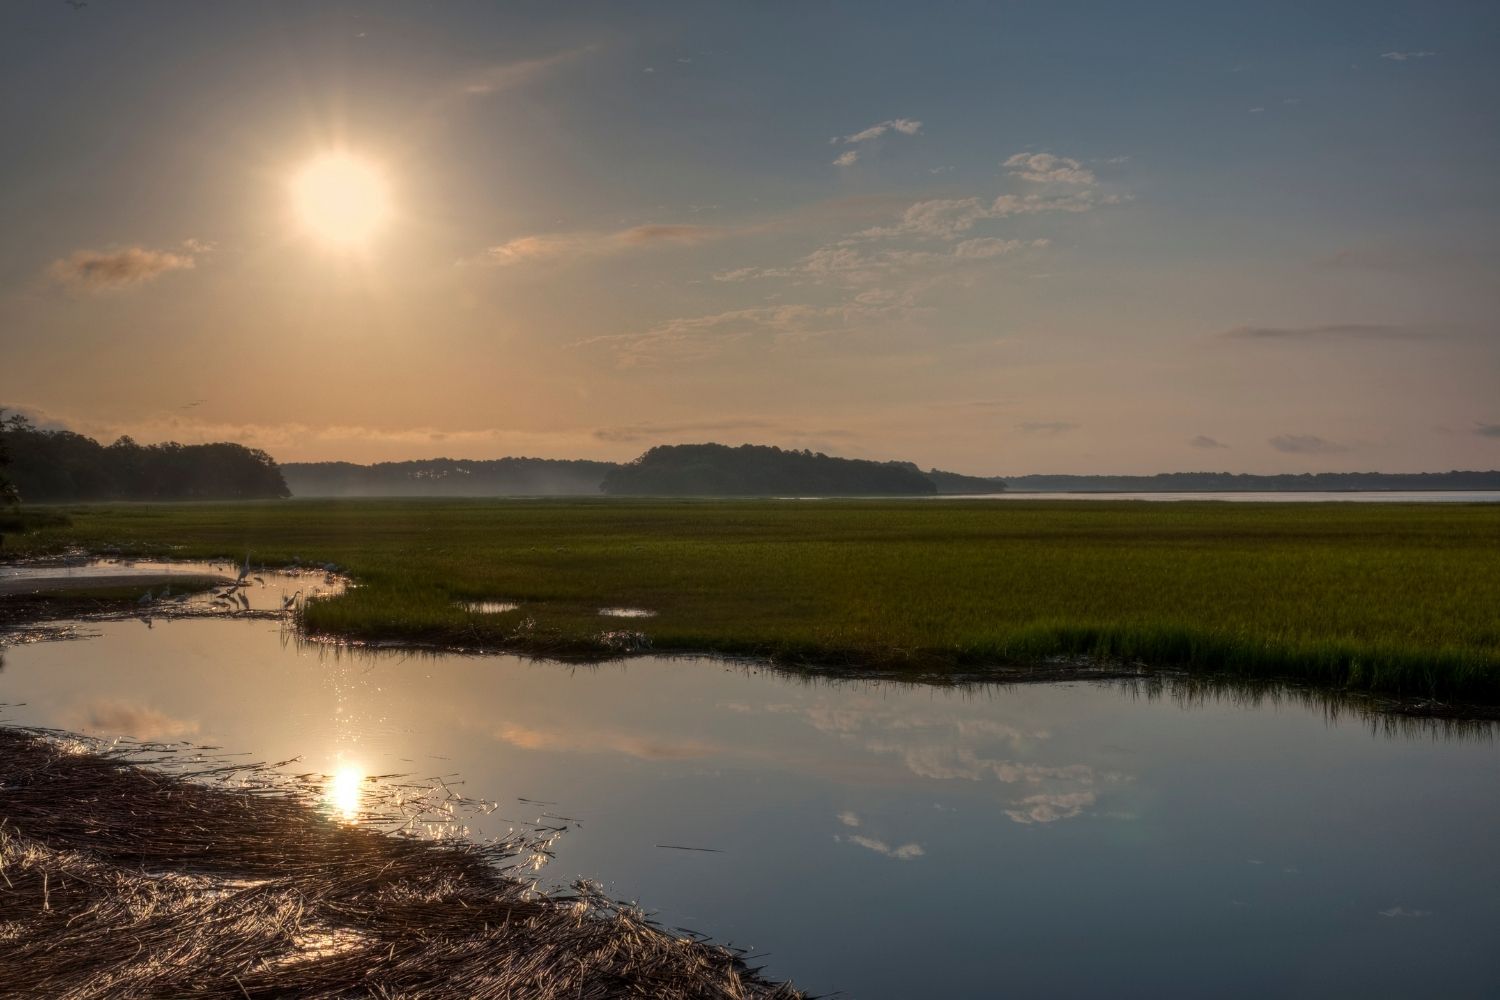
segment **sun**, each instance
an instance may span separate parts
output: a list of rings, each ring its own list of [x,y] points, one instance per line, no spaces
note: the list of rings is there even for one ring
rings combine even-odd
[[[352,249],[363,247],[385,224],[390,214],[390,199],[385,177],[372,162],[346,152],[331,152],[319,155],[306,163],[295,174],[291,183],[292,199],[299,221],[308,233],[334,247]]]

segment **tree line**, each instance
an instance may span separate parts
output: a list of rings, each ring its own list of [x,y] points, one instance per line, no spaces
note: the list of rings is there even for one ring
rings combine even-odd
[[[762,495],[851,496],[928,495],[938,492],[934,481],[910,464],[836,458],[806,450],[785,450],[773,446],[702,444],[653,447],[633,462],[615,468],[603,478],[602,492],[617,495],[659,495],[741,496]]]
[[[108,500],[213,500],[281,498],[291,495],[279,469],[267,452],[234,443],[141,445],[126,436],[107,446],[73,431],[39,429],[23,416],[0,413],[0,453],[7,457],[0,493],[27,503]]]

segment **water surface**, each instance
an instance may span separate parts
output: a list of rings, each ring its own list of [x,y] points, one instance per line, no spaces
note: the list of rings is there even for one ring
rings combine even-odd
[[[4,719],[96,733],[216,744],[269,760],[301,755],[293,769],[442,776],[501,806],[474,824],[478,836],[534,821],[568,828],[542,878],[556,885],[584,875],[659,912],[662,920],[764,953],[769,972],[812,989],[872,998],[927,996],[1488,996],[1500,978],[1494,933],[1499,924],[1500,747],[1484,735],[1455,739],[1436,728],[1391,731],[1290,700],[1254,705],[1228,698],[1187,704],[1130,686],[1086,683],[956,689],[869,682],[814,682],[719,659],[646,657],[588,668],[512,657],[363,652],[301,643],[278,621],[225,618],[93,623],[93,639],[6,648],[0,686]],[[250,590],[257,606],[273,608],[308,580],[271,575]]]
[[[1230,492],[1040,492],[1006,491],[992,494],[946,494],[927,497],[933,499],[1080,500],[1130,500],[1164,502],[1175,501],[1201,501],[1283,503],[1355,502],[1360,503],[1500,503],[1500,491],[1252,491]]]

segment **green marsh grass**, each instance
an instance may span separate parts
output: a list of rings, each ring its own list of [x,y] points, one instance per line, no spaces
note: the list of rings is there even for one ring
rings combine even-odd
[[[1366,692],[1500,703],[1500,505],[1041,501],[703,501],[561,500],[314,500],[241,504],[81,506],[63,509],[71,521],[7,539],[8,554],[38,553],[73,546],[161,556],[339,564],[360,584],[344,596],[308,605],[304,621],[311,631],[359,639],[423,641],[551,653],[601,652],[600,632],[626,627],[646,633],[656,651],[709,651],[766,656],[783,663],[839,664],[889,670],[971,670],[1065,655],[1254,678],[1279,677]],[[629,622],[596,616],[604,605],[648,608],[658,616]],[[520,601],[516,611],[474,615],[458,604],[478,600]]]

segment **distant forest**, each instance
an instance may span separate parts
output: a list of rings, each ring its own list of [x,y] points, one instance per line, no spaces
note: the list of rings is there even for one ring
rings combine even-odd
[[[630,463],[514,457],[476,461],[445,458],[361,465],[345,462],[288,463],[279,467],[266,452],[231,443],[139,445],[126,436],[108,446],[71,431],[38,429],[24,417],[0,412],[0,508],[15,502],[61,502],[103,500],[218,500],[299,497],[432,497],[649,495],[656,496],[908,496],[1034,492],[1210,493],[1240,492],[1500,490],[1500,471],[1397,474],[1375,473],[1328,473],[1257,475],[1210,472],[1169,473],[1146,476],[1051,475],[980,477],[918,467],[915,463],[856,460],[770,446],[705,444],[657,446]]]
[[[294,497],[415,496],[505,496],[600,495],[609,474],[641,465],[646,456],[629,465],[601,461],[510,458],[484,461],[440,459],[359,465],[345,462],[287,463],[280,466]],[[698,473],[712,466],[719,468],[712,479],[695,480],[696,472],[678,471],[675,481],[684,487],[683,495],[727,495],[721,487],[724,482],[738,481],[744,488],[739,495],[775,493],[818,494],[829,481],[825,464],[853,461],[819,456],[809,463],[801,452],[746,445],[749,451],[716,444],[669,447],[720,450],[721,462],[701,466]],[[854,466],[899,471],[880,480],[893,488],[875,493],[992,493],[1005,489],[1002,481],[934,470],[924,473],[913,463],[854,462]],[[765,478],[761,452],[800,457],[786,462],[778,479]],[[653,465],[650,478],[658,481],[664,469]],[[843,477],[836,481],[855,483],[862,477]],[[933,488],[925,487],[912,476],[925,478]],[[773,482],[779,485],[752,488],[752,484]],[[861,487],[856,495],[869,495],[872,491]]]
[[[610,462],[515,457],[483,461],[439,459],[359,465],[345,462],[287,463],[280,467],[294,496],[304,497],[381,496],[528,496],[598,494],[603,477],[617,466]]]
[[[106,500],[210,500],[282,498],[290,493],[273,459],[264,452],[233,443],[190,445],[170,443],[142,446],[125,436],[108,446],[71,431],[38,429],[22,416],[0,414],[0,448],[10,459],[4,475],[22,502],[60,502]]]
[[[1261,475],[1204,472],[1159,474],[1150,476],[1044,475],[1007,477],[1003,480],[1011,490],[1030,492],[1135,492],[1396,491],[1500,490],[1500,471],[1452,471],[1440,473],[1324,473]]]
[[[937,493],[936,484],[913,465],[836,458],[808,451],[785,450],[771,446],[702,444],[653,447],[633,462],[615,468],[603,479],[603,493],[617,495],[707,495],[730,496],[759,495],[928,495]]]

